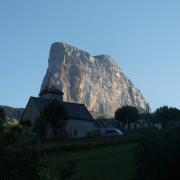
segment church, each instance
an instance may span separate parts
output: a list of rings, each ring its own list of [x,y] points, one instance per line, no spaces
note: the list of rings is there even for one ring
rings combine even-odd
[[[63,107],[67,113],[68,119],[65,128],[67,135],[70,138],[78,138],[87,137],[90,132],[91,134],[94,130],[94,127],[95,121],[90,113],[84,104],[80,104],[67,102],[63,102],[63,93],[61,90],[50,88],[45,88],[44,90],[40,92],[39,97],[30,97],[30,98],[22,115],[21,119],[24,120],[30,120],[33,125],[35,121],[39,116],[40,114],[48,104],[54,100],[58,100]],[[53,137],[52,133],[48,132],[47,139],[53,138]]]

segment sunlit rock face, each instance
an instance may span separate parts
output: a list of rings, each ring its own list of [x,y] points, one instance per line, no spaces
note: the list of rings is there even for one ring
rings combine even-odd
[[[54,43],[51,47],[49,55],[48,68],[45,76],[42,83],[40,92],[47,88],[53,88],[61,90],[64,94],[64,101],[80,103],[85,104],[90,111],[95,114],[100,114],[108,116],[113,116],[116,109],[125,105],[129,105],[136,106],[139,110],[148,111],[149,107],[148,103],[147,103],[139,90],[135,88],[133,84],[125,75],[119,67],[112,57],[106,55],[92,56],[88,53],[77,48],[63,43]]]

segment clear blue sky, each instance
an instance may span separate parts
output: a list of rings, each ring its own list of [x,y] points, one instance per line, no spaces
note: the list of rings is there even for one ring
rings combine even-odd
[[[18,107],[24,107],[28,100],[29,96],[37,96],[39,92],[40,86],[47,67],[48,55],[51,43],[58,41],[68,43],[87,51],[93,55],[104,54],[109,54],[117,60],[119,65],[126,74],[141,91],[153,109],[163,105],[175,106],[179,108],[180,96],[180,0],[178,0],[0,0],[0,97],[0,104]]]

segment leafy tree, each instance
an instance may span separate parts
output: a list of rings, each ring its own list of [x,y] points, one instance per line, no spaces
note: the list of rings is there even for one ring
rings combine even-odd
[[[150,129],[150,127],[154,127],[155,123],[154,113],[143,113],[139,115],[139,119],[144,122],[142,122],[143,125],[147,125]]]
[[[176,108],[165,106],[158,108],[155,112],[155,118],[156,122],[159,122],[161,124],[162,128],[167,128],[169,123],[171,122],[180,121],[180,110]]]
[[[27,121],[21,121],[20,124],[7,124],[1,127],[5,128],[0,132],[0,145],[1,143],[0,150],[1,157],[0,164],[0,179],[8,179],[6,180],[12,179],[25,180],[58,179],[68,179],[75,174],[76,170],[74,164],[71,163],[67,164],[59,164],[56,169],[56,173],[51,167],[50,172],[45,167],[44,169],[43,162],[41,165],[38,158],[40,153],[36,150],[36,146],[30,144],[26,141],[21,141],[24,136],[22,129],[26,130],[29,129],[31,123],[28,119]],[[45,120],[43,122],[49,123],[52,127],[56,126],[61,129],[65,123],[65,119],[67,118],[66,112],[64,110],[58,102],[51,102],[48,106],[41,114],[41,120]],[[57,123],[51,116],[58,118],[59,121]],[[53,177],[49,177],[49,173]],[[45,177],[42,175],[45,174]],[[60,117],[59,112],[61,115]]]
[[[27,145],[23,144],[20,140],[22,138],[18,137],[22,135],[23,134],[19,131],[19,127],[17,125],[13,126],[4,126],[4,130],[0,132],[0,145],[1,143],[0,150],[1,157],[0,164],[0,179],[4,179],[10,180],[8,179],[28,180],[39,180],[38,169],[37,167],[38,163],[38,156],[37,152],[34,148],[29,145]]]
[[[19,123],[22,127],[24,131],[25,134],[28,134],[29,131],[31,126],[32,126],[32,124],[30,120],[29,119],[27,120],[21,120]]]
[[[53,132],[54,138],[65,135],[64,134],[64,129],[63,129],[65,125],[68,118],[67,114],[63,106],[56,100],[55,100],[48,104],[48,105],[43,111],[40,115],[38,119],[37,120],[36,125],[36,129],[39,133],[40,134],[44,137],[46,136],[48,126],[50,125],[51,128]]]
[[[133,123],[137,123],[138,117],[139,117],[139,113],[136,107],[130,106],[123,106],[122,108],[118,108],[115,113],[115,119],[119,121],[124,125],[128,124],[127,125],[128,130],[130,128],[130,124]]]
[[[40,113],[39,117],[37,118],[34,124],[33,129],[36,134],[39,138],[43,140],[44,139],[46,139],[47,130],[46,125],[47,127],[47,124],[45,120],[46,120],[43,114],[44,113]]]
[[[0,108],[0,125],[4,124],[6,117],[6,116],[5,112],[3,108]]]

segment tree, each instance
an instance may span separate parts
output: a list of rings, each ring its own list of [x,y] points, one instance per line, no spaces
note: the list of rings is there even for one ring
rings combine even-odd
[[[25,134],[28,134],[29,130],[32,125],[30,120],[28,119],[26,120],[22,120],[18,123],[21,125],[23,129]]]
[[[40,139],[46,139],[47,130],[46,129],[47,124],[45,120],[46,120],[43,114],[44,113],[40,113],[39,117],[36,119],[33,127],[33,130]]]
[[[139,118],[141,122],[141,123],[143,126],[147,126],[148,128],[153,127],[154,127],[155,123],[154,113],[152,113],[146,112],[148,113],[143,113],[139,114]]]
[[[39,162],[38,158],[39,156],[38,152],[34,149],[34,147],[29,144],[24,144],[21,140],[21,136],[22,136],[21,132],[17,132],[19,131],[19,127],[16,125],[10,126],[12,125],[5,125],[7,126],[3,126],[4,130],[0,132],[0,145],[1,143],[0,150],[1,157],[0,164],[0,179],[4,179],[10,180],[8,179],[29,180],[40,180],[40,177],[38,173],[38,168]]]
[[[0,125],[4,124],[6,117],[6,116],[5,112],[3,108],[0,108]]]
[[[43,111],[40,115],[38,119],[37,120],[36,125],[36,129],[41,135],[45,137],[47,133],[47,129],[49,125],[50,126],[52,130],[54,138],[65,135],[64,134],[64,129],[63,129],[65,125],[68,118],[67,114],[63,106],[56,100],[55,100],[48,104],[48,105]]]
[[[162,128],[167,128],[169,123],[172,122],[179,121],[180,119],[180,110],[176,108],[165,106],[163,106],[161,107],[157,109],[156,108],[155,114],[155,118],[156,122],[159,122],[161,124]]]
[[[137,123],[138,118],[139,116],[139,112],[136,107],[130,106],[123,106],[122,108],[118,108],[115,113],[115,119],[119,121],[125,126],[127,123],[127,127],[128,129],[130,128],[130,124],[133,123]]]

